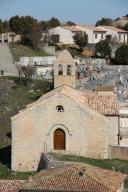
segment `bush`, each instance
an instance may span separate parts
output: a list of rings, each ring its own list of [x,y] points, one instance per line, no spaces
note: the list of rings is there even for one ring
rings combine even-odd
[[[128,65],[128,45],[122,45],[122,46],[118,48],[115,54],[115,58],[118,64],[121,65]]]

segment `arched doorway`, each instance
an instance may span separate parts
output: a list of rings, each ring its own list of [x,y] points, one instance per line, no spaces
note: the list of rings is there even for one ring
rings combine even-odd
[[[60,129],[56,129],[54,133],[54,150],[65,150],[65,133],[62,129],[58,128]]]

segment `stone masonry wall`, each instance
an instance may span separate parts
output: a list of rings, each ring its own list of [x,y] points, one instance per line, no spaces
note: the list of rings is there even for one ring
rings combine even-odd
[[[68,154],[80,155],[95,158],[108,158],[108,140],[107,129],[109,121],[103,116],[81,106],[76,102],[72,99],[58,93],[58,94],[44,100],[39,103],[33,103],[33,105],[22,111],[17,115],[12,118],[12,170],[17,171],[34,171],[38,169],[38,166],[42,153],[54,151],[54,143],[53,139],[54,131],[58,128],[63,129],[66,135],[66,150],[60,152]],[[64,108],[64,112],[56,112],[56,106],[61,104]]]

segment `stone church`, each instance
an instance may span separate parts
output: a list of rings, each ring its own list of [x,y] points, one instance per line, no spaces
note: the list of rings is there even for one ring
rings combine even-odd
[[[12,171],[35,171],[38,169],[39,163],[43,153],[52,152],[79,155],[94,158],[99,158],[104,159],[108,158],[108,145],[118,145],[118,125],[117,104],[115,94],[102,94],[89,91],[83,93],[75,89],[76,85],[76,62],[66,49],[59,54],[54,67],[54,89],[41,97],[35,102],[26,106],[26,108],[22,110],[16,115],[11,118],[12,122]]]

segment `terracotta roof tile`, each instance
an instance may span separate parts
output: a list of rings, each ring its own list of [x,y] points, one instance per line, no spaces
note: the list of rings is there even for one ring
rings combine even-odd
[[[61,86],[45,94],[37,100],[37,101],[30,104],[24,109],[20,111],[21,112],[12,117],[13,118],[14,118],[19,114],[23,112],[28,108],[35,107],[33,106],[37,105],[44,100],[49,98],[55,95],[56,94],[61,94],[65,95],[65,96],[70,98],[79,104],[81,107],[86,108],[88,107],[89,109],[104,115],[118,115],[118,108],[119,108],[116,97],[115,95],[105,94],[105,95],[101,93],[98,96],[97,92],[91,92],[91,91],[83,93],[77,90],[76,90],[69,86],[64,84],[64,85]]]
[[[75,32],[81,32],[83,31],[79,29],[74,26],[61,26],[64,28],[70,31]]]
[[[106,30],[104,30],[99,27],[98,28],[92,25],[77,25],[86,29],[87,29],[91,30],[95,32],[106,32]],[[77,27],[77,26],[76,25],[76,27]]]
[[[112,30],[118,32],[128,32],[126,31],[112,26],[100,26],[102,27],[106,29]],[[101,27],[99,26],[96,28],[100,28]]]
[[[25,181],[23,180],[0,180],[0,192],[17,192],[17,191]]]
[[[87,106],[92,109],[99,113],[106,115],[118,115],[118,107],[119,107],[117,102],[116,97],[115,95],[109,95],[109,94],[104,95],[92,94],[88,94],[90,95],[85,95],[85,101]]]
[[[102,192],[116,192],[123,180],[127,176],[121,173],[118,173],[97,168],[91,166],[79,165],[71,165],[63,168],[56,168],[47,170],[43,170],[34,177],[29,181],[24,184],[21,191],[33,190],[52,191],[72,191],[79,192],[77,191],[92,192],[97,192],[95,191]]]

